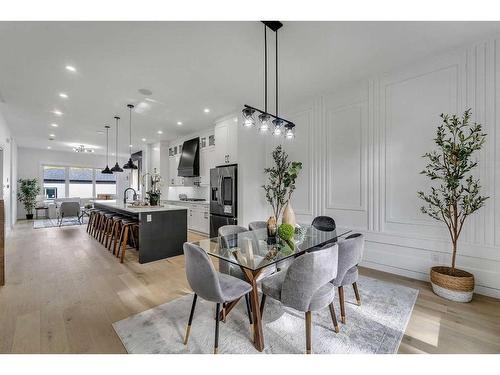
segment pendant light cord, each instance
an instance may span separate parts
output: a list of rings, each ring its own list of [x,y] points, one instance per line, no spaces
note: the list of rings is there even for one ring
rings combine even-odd
[[[115,117],[116,123],[116,134],[115,147],[116,163],[118,163],[118,127],[119,117],[117,116]]]
[[[132,154],[132,150],[131,133],[132,135],[131,126],[131,115],[132,107],[133,106],[129,105],[129,151],[130,155]]]
[[[279,92],[278,85],[278,30],[275,31],[276,44],[275,49],[276,47],[276,54],[275,58],[276,64],[275,70],[276,68],[276,77],[275,75],[276,83],[276,89],[275,87],[276,93],[276,116],[278,116],[278,90]]]
[[[267,88],[268,84],[267,80],[268,76],[267,69],[267,27],[268,26],[264,25],[264,33],[265,49],[264,53],[265,63],[265,111],[267,114],[267,105],[268,101],[267,94]]]
[[[109,141],[108,143],[109,135],[109,126],[106,126],[106,166],[108,166],[108,161],[109,151],[108,153],[109,147]]]

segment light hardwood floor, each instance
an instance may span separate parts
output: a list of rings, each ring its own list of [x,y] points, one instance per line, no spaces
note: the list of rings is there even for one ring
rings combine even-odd
[[[87,234],[84,226],[32,230],[32,223],[20,222],[6,241],[6,285],[0,288],[0,353],[125,353],[125,349],[111,326],[113,322],[169,301],[190,292],[186,282],[182,256],[142,265],[137,262],[135,251],[129,251],[125,263],[121,264],[96,241]],[[459,304],[446,301],[434,295],[427,283],[363,268],[362,274],[420,289],[419,296],[400,348],[399,353],[500,353],[500,300],[477,295],[471,304]],[[189,241],[195,241],[199,236],[189,233]]]

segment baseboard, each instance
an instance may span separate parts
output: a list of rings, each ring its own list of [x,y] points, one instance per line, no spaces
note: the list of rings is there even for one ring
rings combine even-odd
[[[360,265],[364,267],[386,272],[419,280],[430,282],[429,274],[427,274],[410,270],[393,266],[378,263],[367,261],[363,261]],[[498,299],[500,299],[500,290],[493,288],[477,285],[476,284],[474,293]]]

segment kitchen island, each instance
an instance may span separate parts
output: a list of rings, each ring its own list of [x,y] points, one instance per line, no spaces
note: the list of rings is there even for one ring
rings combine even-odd
[[[139,263],[146,263],[179,255],[183,254],[183,245],[187,240],[187,210],[185,207],[170,205],[157,206],[135,207],[128,203],[113,201],[94,201],[95,208],[103,209],[133,218],[139,222]]]

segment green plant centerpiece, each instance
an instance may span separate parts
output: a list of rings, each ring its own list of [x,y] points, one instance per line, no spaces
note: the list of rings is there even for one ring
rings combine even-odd
[[[19,190],[17,196],[18,201],[22,203],[26,212],[26,219],[30,220],[33,219],[33,211],[36,206],[37,196],[40,192],[40,186],[37,179],[22,179],[22,178],[18,180],[19,186]]]
[[[479,179],[473,177],[472,172],[479,162],[473,157],[475,152],[480,150],[485,142],[487,135],[483,133],[481,124],[470,122],[471,110],[467,109],[461,118],[455,115],[441,114],[442,124],[438,126],[436,136],[434,140],[438,149],[427,153],[423,157],[429,160],[421,174],[426,175],[434,184],[428,193],[418,192],[418,196],[425,201],[425,205],[421,207],[421,211],[435,219],[444,222],[451,238],[452,248],[451,267],[439,266],[431,268],[431,281],[434,292],[443,297],[454,301],[469,302],[472,298],[474,287],[474,276],[468,272],[456,268],[457,243],[467,217],[482,207],[488,198],[480,195],[480,186]]]
[[[295,246],[294,241],[293,241],[295,233],[295,229],[292,225],[287,223],[284,223],[279,226],[278,231],[278,236],[289,246],[291,250],[294,250]]]
[[[290,201],[292,194],[296,188],[296,180],[302,168],[302,163],[300,162],[288,160],[288,155],[283,149],[280,144],[272,153],[272,157],[274,162],[274,166],[263,169],[268,178],[267,184],[263,185],[267,201],[272,207],[274,217],[278,223],[279,222],[283,211]],[[285,223],[288,223],[295,227],[295,223],[284,220]]]

